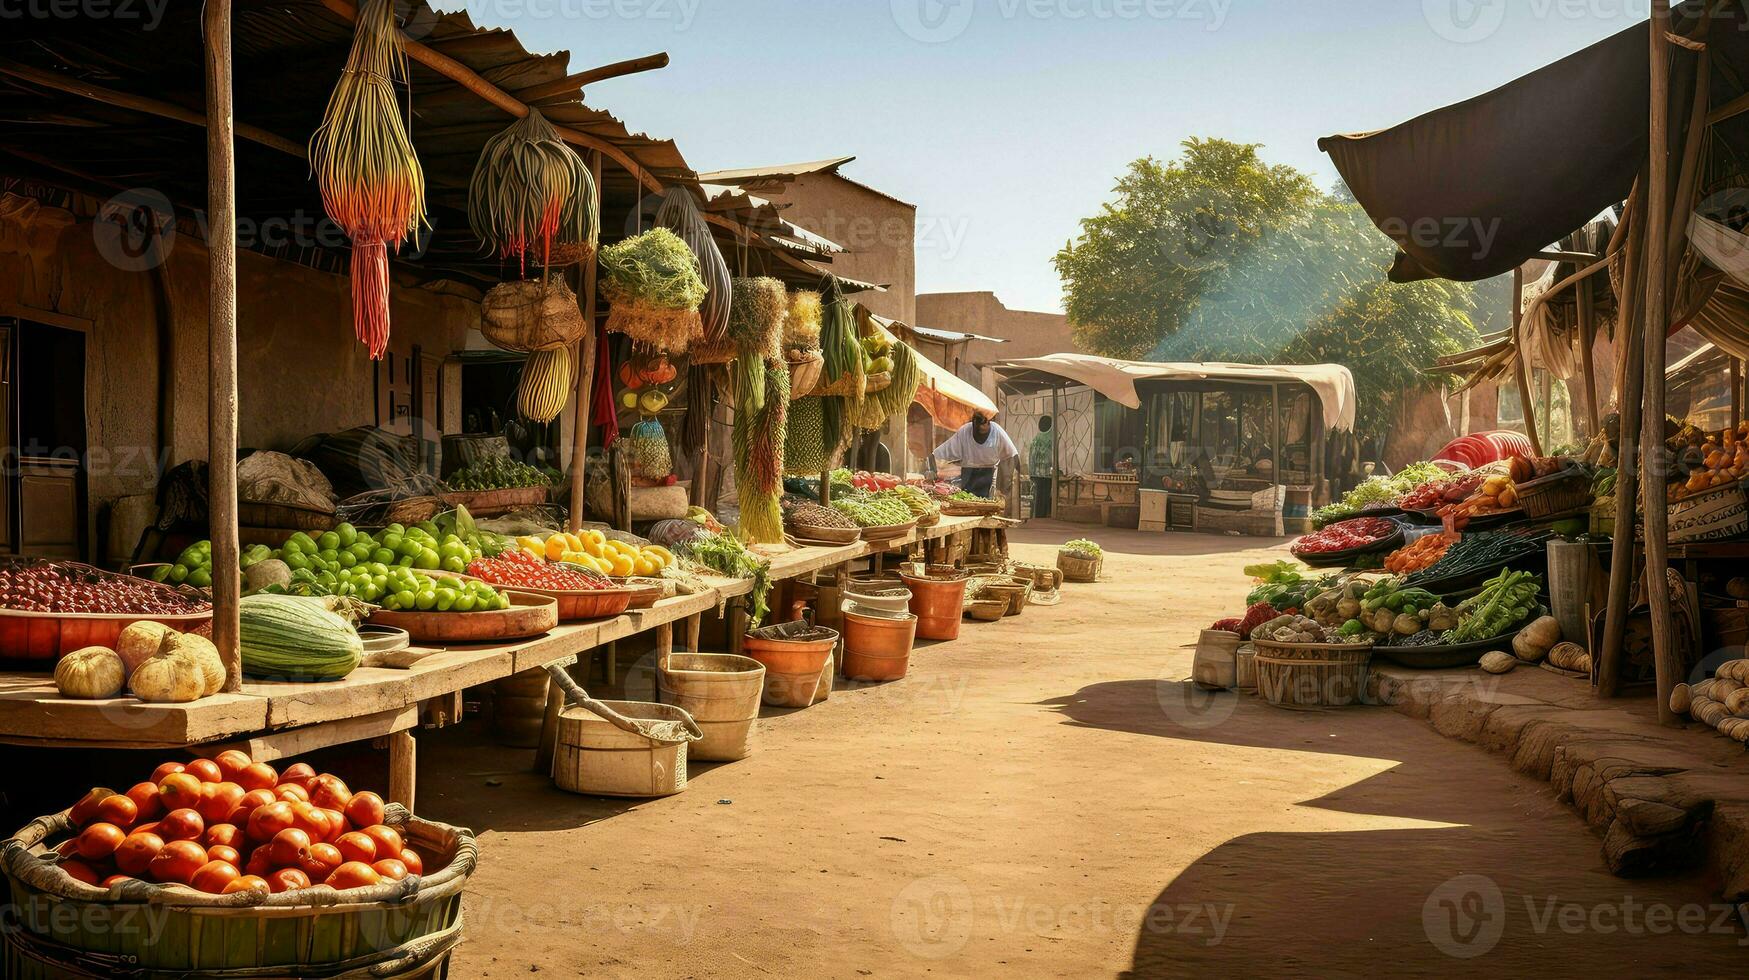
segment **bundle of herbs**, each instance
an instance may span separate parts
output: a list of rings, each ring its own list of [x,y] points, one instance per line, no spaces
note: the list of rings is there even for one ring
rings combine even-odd
[[[727,264],[689,190],[682,187],[674,187],[665,192],[654,218],[656,226],[671,230],[690,248],[699,261],[702,278],[707,291],[700,308],[702,338],[707,344],[724,340],[730,323],[733,289]]]
[[[734,449],[742,535],[753,543],[776,544],[783,542],[783,518],[779,500],[783,492],[783,471],[789,384],[786,370],[768,365],[761,371],[764,387],[760,407],[738,406],[734,434]]]
[[[698,259],[684,241],[666,228],[656,228],[600,250],[601,289],[611,305],[606,329],[630,336],[636,349],[682,354],[702,336],[703,326],[699,309],[707,294]]]
[[[354,39],[348,60],[310,144],[310,159],[327,215],[343,229],[352,243],[351,271],[355,333],[375,360],[386,353],[390,329],[388,247],[397,249],[426,223],[423,171],[406,130],[393,85],[408,78],[406,57],[390,0],[364,0],[358,5]]]

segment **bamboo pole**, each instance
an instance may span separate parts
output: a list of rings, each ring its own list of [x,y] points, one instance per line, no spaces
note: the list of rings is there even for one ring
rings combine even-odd
[[[1523,329],[1524,315],[1523,305],[1524,273],[1521,263],[1513,272],[1511,319],[1514,342],[1517,350],[1516,370],[1519,393],[1527,435],[1536,456],[1543,456],[1542,443],[1537,431],[1536,414],[1532,391],[1528,352],[1525,346]]]
[[[1645,500],[1645,528],[1646,588],[1651,608],[1654,649],[1669,644],[1666,634],[1670,621],[1669,593],[1663,569],[1667,567],[1665,536],[1668,522],[1667,493],[1662,451],[1665,429],[1665,370],[1668,319],[1667,292],[1668,252],[1664,245],[1669,229],[1670,208],[1668,99],[1671,52],[1665,35],[1669,18],[1668,7],[1654,0],[1650,25],[1650,117],[1647,225],[1646,300],[1642,344],[1644,408],[1642,422],[1642,494]],[[1662,722],[1673,718],[1663,686],[1662,656],[1658,656],[1660,697],[1658,712]]]
[[[586,332],[579,344],[579,363],[576,369],[576,387],[572,437],[568,529],[572,534],[579,533],[585,512],[587,443],[592,416],[592,399],[597,352],[597,262],[590,260],[583,265],[580,300]],[[601,188],[602,160],[600,152],[590,152],[587,157],[595,188]]]
[[[231,17],[231,0],[207,0],[204,13],[209,236],[209,363],[208,450],[210,538],[212,546],[213,639],[226,670],[224,692],[240,692],[242,678],[239,643],[240,572],[236,461],[237,438],[236,323],[237,302],[235,169],[233,127]]]
[[[1730,358],[1729,368],[1731,392],[1731,413],[1730,420],[1733,431],[1738,429],[1742,421],[1743,402],[1741,361],[1736,358]]]
[[[567,94],[596,82],[667,67],[671,59],[666,51],[651,55],[622,61],[571,74],[559,79],[516,91],[515,96],[522,101],[530,103],[554,96]]]
[[[1598,696],[1612,699],[1618,693],[1622,668],[1622,647],[1628,612],[1629,595],[1637,566],[1636,539],[1638,485],[1638,452],[1643,382],[1640,310],[1644,289],[1641,273],[1646,246],[1644,202],[1647,180],[1641,179],[1631,194],[1621,229],[1634,224],[1626,240],[1622,284],[1623,294],[1618,301],[1618,344],[1621,354],[1617,372],[1618,406],[1618,474],[1608,597],[1596,681]]]

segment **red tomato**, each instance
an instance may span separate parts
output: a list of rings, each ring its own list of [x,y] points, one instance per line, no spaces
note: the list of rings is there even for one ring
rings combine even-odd
[[[366,791],[354,795],[345,808],[345,815],[354,827],[362,828],[382,824],[384,817],[384,802],[380,796],[373,792]]]
[[[81,827],[97,819],[98,808],[103,800],[115,794],[113,790],[99,787],[91,789],[77,802],[70,808],[69,817],[74,825]]]
[[[329,830],[324,840],[329,843],[334,843],[341,836],[353,830],[353,827],[342,812],[337,810],[327,809],[322,811],[326,817],[329,824]]]
[[[279,780],[278,773],[270,766],[265,763],[253,763],[240,772],[235,780],[248,790],[270,790],[276,787]]]
[[[238,877],[225,886],[222,894],[229,894],[244,891],[252,891],[264,896],[271,893],[272,889],[265,877],[250,874]]]
[[[91,861],[99,861],[109,858],[125,840],[127,835],[123,829],[113,824],[100,822],[89,825],[76,837],[76,851],[82,857]]]
[[[100,885],[101,877],[94,868],[82,860],[78,859],[72,859],[61,862],[60,869],[76,880],[94,886]]]
[[[279,800],[290,802],[310,802],[310,793],[300,784],[281,782],[273,791]]]
[[[163,883],[173,882],[188,885],[197,871],[208,862],[206,851],[198,844],[189,839],[168,842],[149,865],[148,872],[154,880]]]
[[[114,857],[117,868],[124,873],[137,876],[145,873],[153,860],[164,847],[166,842],[154,833],[135,832],[127,837],[115,850]]]
[[[384,856],[398,854],[405,846],[401,835],[392,828],[378,823],[367,828],[362,832],[370,837],[377,843],[377,853]]]
[[[320,807],[344,811],[351,798],[352,794],[344,782],[335,776],[325,774],[317,777],[310,785],[310,801]]]
[[[241,805],[246,792],[242,786],[231,782],[203,783],[201,793],[201,800],[196,809],[208,824],[223,822]]]
[[[265,878],[278,868],[271,860],[269,854],[269,845],[263,845],[256,848],[252,853],[243,868],[245,875]]]
[[[405,879],[410,873],[406,864],[398,859],[389,858],[374,862],[372,866],[384,880],[399,881]]]
[[[300,762],[290,765],[280,774],[279,781],[280,785],[291,784],[303,786],[317,775],[314,769],[309,764]]]
[[[294,826],[309,834],[313,842],[326,840],[331,828],[325,811],[308,803],[293,803]]]
[[[342,891],[350,889],[377,885],[382,882],[382,875],[369,864],[358,862],[348,862],[339,866],[326,878],[325,883],[331,887]]]
[[[325,843],[312,844],[306,855],[298,862],[298,867],[306,872],[314,882],[325,880],[336,868],[345,862],[336,846]]]
[[[168,776],[159,783],[160,803],[166,811],[189,808],[198,808],[202,797],[202,782],[196,775],[186,772],[180,772]]]
[[[345,860],[350,862],[373,863],[377,858],[377,850],[376,841],[368,835],[358,832],[350,832],[342,836],[334,843]]]
[[[185,771],[186,767],[182,762],[166,762],[156,768],[149,780],[155,784],[161,784],[167,776]]]
[[[236,848],[243,846],[245,839],[244,831],[235,824],[227,823],[221,823],[208,826],[201,840],[204,845],[210,848],[217,846],[225,846]]]
[[[255,790],[245,793],[237,807],[245,811],[245,817],[256,809],[278,801],[277,797],[272,790]]]
[[[159,796],[158,784],[151,782],[141,782],[129,789],[126,794],[136,805],[139,820],[154,820],[164,811]]]
[[[281,801],[259,807],[248,816],[247,835],[250,840],[264,843],[273,839],[282,831],[292,828],[295,822],[295,814],[292,808],[292,804]]]
[[[416,875],[423,875],[423,860],[418,853],[411,848],[405,848],[400,852],[399,859],[407,869],[409,874]]]
[[[104,798],[98,805],[96,818],[101,821],[116,825],[122,828],[130,828],[138,821],[139,809],[137,805],[129,796],[117,794]]]
[[[289,868],[274,872],[268,879],[272,892],[278,893],[303,889],[312,886],[309,878],[303,871],[293,868]]]
[[[156,833],[158,826],[157,822],[146,823],[138,824],[129,830],[130,835],[148,833]]]
[[[297,866],[302,858],[308,853],[312,843],[310,836],[303,830],[292,828],[279,831],[268,845],[267,858],[279,867],[288,867]]]
[[[189,883],[197,890],[209,894],[222,894],[230,884],[242,876],[235,864],[220,860],[210,860],[196,871],[192,876]]]
[[[242,862],[239,852],[235,848],[225,845],[212,845],[207,848],[208,856],[211,861],[222,861],[240,867]]]
[[[201,782],[210,783],[216,783],[225,781],[225,775],[217,763],[209,759],[197,759],[187,765],[185,772],[195,775]]]
[[[168,842],[179,841],[197,841],[205,832],[205,822],[197,811],[190,809],[178,809],[168,814],[159,822],[155,832]]]
[[[100,882],[99,887],[109,889],[126,882],[137,880],[136,878],[130,875],[117,873],[109,876],[105,878]]]
[[[246,753],[239,750],[227,750],[214,757],[213,761],[218,765],[225,779],[236,782],[239,774],[253,763],[251,759]]]

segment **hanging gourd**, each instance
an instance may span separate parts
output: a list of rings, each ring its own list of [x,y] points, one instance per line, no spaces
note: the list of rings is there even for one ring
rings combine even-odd
[[[576,367],[571,347],[559,347],[532,353],[526,362],[519,382],[518,395],[518,412],[531,421],[545,424],[555,420],[563,410],[571,393]]]
[[[537,109],[530,108],[529,113],[484,143],[469,185],[468,215],[471,228],[487,249],[505,260],[515,259],[524,277],[531,258],[544,268],[593,260],[598,235],[599,207],[596,186],[588,166]]]
[[[311,140],[310,157],[327,215],[343,229],[352,243],[351,270],[355,332],[374,360],[382,358],[387,349],[390,327],[388,247],[398,250],[407,236],[416,236],[426,221],[423,173],[402,118],[393,83],[408,80],[408,66],[389,0],[360,0],[353,43],[346,66],[330,98],[322,122]]]

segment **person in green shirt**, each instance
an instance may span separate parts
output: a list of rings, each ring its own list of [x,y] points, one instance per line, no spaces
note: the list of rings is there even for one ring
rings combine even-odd
[[[1051,416],[1045,415],[1039,420],[1039,433],[1032,441],[1029,448],[1028,465],[1029,475],[1033,482],[1033,516],[1040,518],[1051,517],[1053,478],[1055,474],[1054,421]]]

